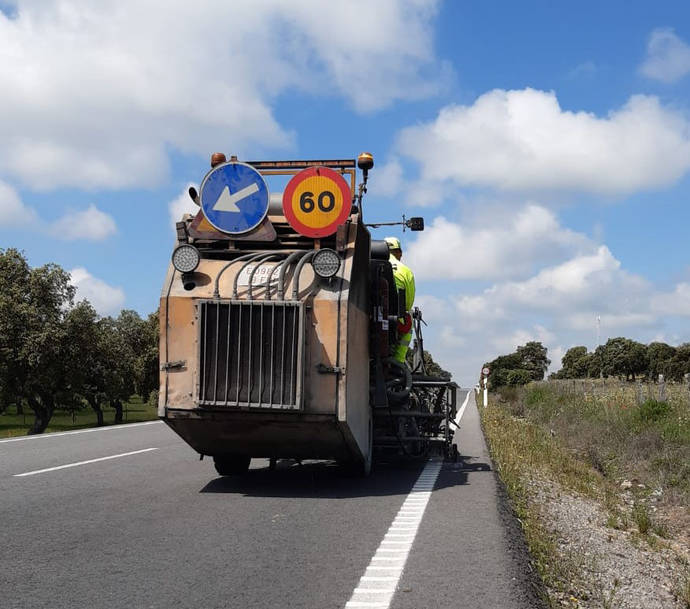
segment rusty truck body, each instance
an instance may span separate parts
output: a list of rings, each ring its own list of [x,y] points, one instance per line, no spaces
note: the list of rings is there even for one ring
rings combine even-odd
[[[367,474],[376,451],[419,455],[434,446],[450,452],[451,426],[455,408],[455,385],[446,380],[412,374],[391,362],[390,352],[395,340],[395,319],[404,314],[390,268],[386,243],[373,241],[361,214],[367,174],[374,161],[360,155],[359,165],[365,176],[356,192],[356,160],[241,162],[214,155],[211,172],[205,177],[199,193],[190,188],[190,195],[201,207],[196,215],[183,218],[177,225],[177,244],[163,284],[160,302],[160,350],[161,358],[159,416],[201,455],[212,456],[219,474],[234,474],[246,471],[252,457],[306,459],[332,459]],[[228,218],[244,221],[242,204],[260,196],[261,181],[250,174],[248,186],[236,183],[235,177],[253,172],[270,179],[280,176],[290,180],[283,194],[269,194],[264,218],[249,230],[225,230],[219,224]],[[214,209],[233,210],[216,217]],[[208,181],[220,179],[212,191]]]

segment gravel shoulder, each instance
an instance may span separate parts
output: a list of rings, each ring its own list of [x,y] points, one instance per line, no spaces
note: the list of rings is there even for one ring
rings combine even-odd
[[[566,446],[555,430],[531,420],[525,410],[505,401],[494,400],[487,409],[480,408],[483,428],[494,466],[507,493],[513,513],[521,527],[529,550],[532,567],[540,577],[543,596],[551,607],[594,609],[690,609],[690,552],[687,506],[665,494],[673,490],[643,484],[637,479],[620,479],[603,473],[582,455],[575,445]]]
[[[644,538],[634,529],[611,528],[610,511],[596,500],[564,490],[557,482],[534,476],[526,482],[530,507],[537,515],[545,530],[554,539],[555,557],[567,564],[574,576],[569,590],[550,587],[549,595],[559,605],[568,607],[638,609],[684,609],[688,607],[679,588],[687,576],[690,563],[690,551],[683,541],[664,539],[650,532]],[[625,504],[625,493],[620,498]]]

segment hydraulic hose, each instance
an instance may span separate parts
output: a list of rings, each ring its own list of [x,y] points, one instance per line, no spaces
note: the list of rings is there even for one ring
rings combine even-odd
[[[214,285],[214,289],[213,298],[220,298],[219,289],[219,282],[220,278],[225,271],[233,264],[247,259],[252,257],[256,255],[255,253],[249,253],[241,256],[227,263],[219,272],[216,277]]]
[[[408,367],[404,364],[391,357],[384,360],[385,363],[401,371],[404,379],[404,385],[402,389],[394,391],[393,388],[397,383],[396,381],[389,381],[387,384],[387,394],[390,401],[392,399],[398,401],[406,398],[409,396],[412,386],[412,374]]]
[[[254,276],[257,271],[264,262],[281,258],[283,256],[276,254],[270,254],[261,259],[251,272],[249,277],[248,294],[248,299],[253,300],[252,290],[253,284],[252,286]],[[267,288],[268,291],[268,285]]]
[[[317,250],[311,250],[304,255],[300,260],[296,267],[293,282],[293,287],[292,300],[298,300],[299,284],[299,280],[302,268],[315,254]]]
[[[302,251],[298,251],[289,255],[282,266],[279,276],[277,298],[279,301],[284,299],[284,280],[287,269],[294,261],[306,255],[309,252]]]
[[[239,277],[246,267],[252,263],[258,261],[260,261],[270,256],[275,255],[281,253],[278,251],[270,251],[268,252],[264,252],[256,253],[252,254],[249,258],[245,259],[246,260],[244,264],[236,275],[233,281],[233,288],[232,299],[238,299],[238,293],[237,289]]]

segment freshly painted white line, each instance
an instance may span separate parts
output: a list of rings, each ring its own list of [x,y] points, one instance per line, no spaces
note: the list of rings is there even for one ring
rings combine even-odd
[[[463,415],[468,404],[469,399],[470,395],[470,391],[468,391],[466,395],[466,397],[454,420],[458,426]]]
[[[407,539],[409,540],[390,540],[385,538],[380,542],[382,547],[384,543],[387,546],[398,546],[398,548],[396,549],[400,549],[399,545],[400,546],[405,546],[410,547],[413,540]],[[394,549],[393,547],[389,549]]]
[[[437,461],[429,461],[402,505],[361,578],[350,599],[346,604],[345,608],[368,607],[389,608],[413,544],[442,464]],[[376,587],[373,582],[386,582],[394,585]],[[377,596],[388,595],[385,601]],[[387,566],[380,565],[381,562],[393,564]],[[385,572],[385,576],[377,576],[381,571]],[[392,538],[401,539],[393,542]],[[410,502],[414,502],[413,508]]]
[[[41,434],[0,440],[0,444],[5,443],[24,441],[31,440],[46,439],[71,435],[98,432],[113,431],[143,426],[163,424],[161,420],[136,423],[115,425],[65,432]]]
[[[114,455],[98,458],[90,460],[72,463],[59,466],[32,471],[14,475],[14,477],[22,477],[59,470],[103,461],[153,451],[159,448],[148,448],[145,449]]]

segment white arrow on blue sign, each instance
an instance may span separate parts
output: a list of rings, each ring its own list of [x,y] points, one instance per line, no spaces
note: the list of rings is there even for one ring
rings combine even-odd
[[[269,204],[269,192],[264,178],[258,171],[248,164],[232,161],[217,166],[206,175],[200,187],[200,201],[202,210],[206,218],[213,227],[223,232],[237,234],[248,232],[258,226],[267,215]]]

